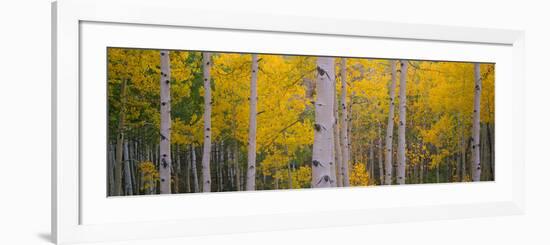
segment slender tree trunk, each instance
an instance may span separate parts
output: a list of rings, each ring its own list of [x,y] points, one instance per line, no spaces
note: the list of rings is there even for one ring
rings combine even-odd
[[[293,182],[292,181],[291,163],[291,161],[287,161],[287,165],[288,183],[288,189],[292,189]],[[288,145],[289,144],[285,144],[284,149],[285,147],[284,151],[285,155],[288,155],[289,153],[288,149]],[[286,143],[286,133],[282,133],[284,134],[285,142]]]
[[[351,95],[349,99],[349,103],[347,103],[348,110],[346,125],[347,123],[347,128],[346,132],[348,149],[348,177],[349,175],[349,167],[353,165],[357,162],[356,157],[353,153],[352,155],[353,149],[351,143],[353,135],[353,103],[354,105],[353,100],[355,96],[355,92],[351,89],[352,87],[350,82],[350,90],[352,90],[352,91]]]
[[[223,183],[223,171],[225,160],[224,147],[224,143],[225,142],[221,141],[220,146],[220,156],[219,173],[219,191],[223,191],[224,188]]]
[[[109,143],[108,150],[108,191],[109,195],[114,195],[115,190],[114,192],[115,178],[114,174],[115,162],[115,158],[114,148],[112,143]]]
[[[228,177],[229,185],[232,189],[235,185],[234,174],[234,168],[235,164],[233,150],[230,146],[227,152],[228,164]]]
[[[193,144],[191,144],[191,156],[192,160],[191,163],[193,175],[194,187],[194,192],[196,193],[200,192],[199,180],[198,178],[196,162],[196,155],[195,148]]]
[[[439,183],[440,181],[440,163],[437,163],[436,168],[436,183]]]
[[[258,100],[257,87],[257,81],[258,59],[257,54],[252,54],[252,59],[251,78],[250,82],[249,115],[249,124],[248,145],[247,172],[246,187],[246,191],[255,190],[256,186],[255,182],[256,174],[256,127],[257,105]]]
[[[464,172],[461,170],[463,169],[462,164],[462,156],[460,152],[458,153],[457,158],[457,167],[456,171],[457,175],[457,182],[461,182],[463,180],[463,176]],[[457,125],[458,125],[456,133],[461,135],[461,137],[457,138],[457,144],[459,147],[459,152],[462,146],[462,138],[463,140],[462,133],[462,128],[461,120],[461,115],[459,112],[457,115]]]
[[[133,193],[135,194],[139,194],[139,176],[137,168],[137,166],[141,160],[140,158],[138,141],[135,141],[132,148],[133,161],[130,162],[130,168],[132,175]]]
[[[392,171],[393,139],[394,117],[395,100],[396,76],[397,71],[396,70],[396,61],[392,59],[391,64],[391,74],[390,97],[390,105],[388,115],[388,121],[386,133],[385,162],[385,176],[384,180],[386,185],[391,185],[392,181]]]
[[[374,167],[375,163],[374,154],[374,141],[370,141],[369,148],[369,156],[368,158],[370,159],[369,172],[369,180],[374,180],[373,175],[374,177]]]
[[[161,68],[160,89],[161,110],[160,137],[160,177],[160,194],[171,194],[171,164],[172,166],[171,157],[171,139],[170,141],[171,133],[171,109],[170,86],[171,75],[170,64],[169,51],[160,51]]]
[[[487,144],[485,140],[485,124],[480,122],[479,131],[479,160],[481,168],[481,172],[480,174],[479,181],[482,181],[486,179],[487,173],[486,175],[487,167],[487,163],[486,158],[487,154],[485,154],[487,149]]]
[[[462,176],[461,180],[465,182],[467,174],[466,169],[466,152],[465,139],[464,135],[463,128],[461,128],[461,162],[462,168],[461,170]]]
[[[233,155],[234,160],[235,174],[235,178],[236,190],[239,191],[241,190],[241,177],[240,170],[239,157],[240,159],[239,152],[239,147],[238,142],[236,142],[235,147],[235,151]]]
[[[350,185],[349,176],[349,169],[350,147],[348,129],[348,121],[349,121],[347,112],[348,108],[347,99],[347,70],[346,59],[342,58],[340,63],[341,67],[340,69],[341,75],[341,100],[340,100],[342,111],[340,139],[342,147],[341,149],[342,153],[341,162],[341,170],[342,184],[345,188]]]
[[[126,95],[126,88],[127,80],[123,79],[121,84],[120,93],[120,98],[121,104],[119,113],[118,132],[116,151],[116,160],[114,174],[115,178],[115,182],[114,195],[118,196],[123,194],[122,185],[122,179],[123,157],[123,146],[125,135],[125,129]]]
[[[494,180],[494,170],[495,172],[494,163],[494,152],[493,141],[492,132],[491,128],[492,128],[490,124],[487,124],[487,133],[488,151],[488,155],[489,153],[488,160],[488,164],[490,168],[489,174],[490,180]]]
[[[191,193],[191,180],[190,182],[192,160],[191,157],[192,153],[191,146],[189,152],[186,157],[187,161],[186,172],[187,172],[185,177],[186,189],[187,193]]]
[[[381,127],[381,123],[382,122],[378,121],[378,160],[379,178],[379,182],[381,186],[384,182],[384,170],[383,155],[383,151]]]
[[[423,157],[420,161],[420,170],[419,181],[420,183],[424,183],[424,178],[425,172],[424,174],[425,170],[424,171],[425,167],[425,160]]]
[[[124,142],[124,183],[125,195],[133,195],[132,181],[131,174],[130,164],[129,149],[128,142],[126,139]]]
[[[312,181],[311,186],[314,188],[330,187],[335,180],[331,179],[331,165],[334,164],[332,159],[333,155],[334,139],[333,129],[334,120],[333,115],[334,97],[334,84],[335,80],[334,71],[334,58],[330,57],[317,57],[317,98],[315,104],[315,114],[314,139],[312,161]]]
[[[406,158],[406,110],[406,85],[407,75],[408,61],[401,61],[400,83],[399,106],[400,111],[399,114],[398,142],[398,155],[397,184],[405,184]]]
[[[480,101],[482,85],[480,74],[480,67],[479,63],[475,63],[474,66],[475,91],[474,102],[473,120],[472,129],[472,164],[471,162],[472,170],[472,181],[480,181],[481,168],[480,157]]]
[[[205,192],[210,192],[211,190],[210,162],[211,152],[211,108],[212,104],[211,99],[210,71],[211,67],[211,54],[203,51],[203,59],[202,63],[204,83],[204,105],[205,109],[204,114],[204,139],[202,159],[202,182],[203,186],[202,191]]]
[[[335,119],[334,128],[334,140],[335,160],[336,164],[335,168],[337,187],[343,187],[343,178],[344,180],[343,174],[342,167],[343,169],[342,162],[342,149],[340,139],[340,125],[342,124],[341,119],[339,115],[338,104],[338,100],[336,91],[335,87],[334,98],[334,115]],[[342,72],[339,76],[342,77]],[[334,85],[336,88],[336,81]]]
[[[177,143],[176,146],[175,152],[173,152],[173,156],[172,157],[174,165],[173,163],[173,165],[174,175],[173,173],[174,179],[174,184],[173,191],[175,193],[180,193],[179,184],[180,186],[180,167],[179,150],[179,146]]]
[[[291,167],[290,160],[287,164],[287,168],[288,180],[288,189],[293,189],[293,185],[292,176]]]

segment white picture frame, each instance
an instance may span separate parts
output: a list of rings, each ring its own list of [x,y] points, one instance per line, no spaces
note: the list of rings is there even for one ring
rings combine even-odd
[[[197,235],[364,224],[521,214],[524,210],[524,77],[524,35],[522,31],[458,27],[290,16],[261,15],[256,13],[222,12],[195,10],[181,14],[186,8],[184,2],[165,0],[150,1],[62,0],[52,4],[52,193],[52,237],[57,244],[67,243],[161,238]],[[496,181],[489,183],[471,183],[430,185],[390,186],[379,188],[353,188],[333,190],[305,190],[281,192],[253,192],[186,196],[178,195],[109,199],[105,196],[90,195],[103,187],[88,188],[97,182],[98,186],[104,185],[105,178],[95,178],[102,171],[89,171],[84,152],[93,145],[83,136],[96,131],[85,126],[89,111],[104,109],[99,102],[106,97],[87,96],[96,81],[81,71],[94,68],[93,60],[100,60],[102,56],[92,57],[96,49],[115,44],[133,46],[145,45],[149,48],[190,48],[182,44],[173,42],[161,42],[152,38],[144,38],[127,43],[122,39],[101,33],[125,32],[127,38],[148,31],[158,31],[176,36],[194,30],[217,35],[222,32],[235,38],[280,38],[281,42],[268,47],[274,52],[298,52],[284,47],[284,40],[328,39],[332,42],[346,42],[350,45],[369,40],[375,45],[381,45],[379,53],[366,49],[360,53],[369,57],[445,59],[471,61],[488,61],[497,63],[496,84],[497,131],[496,140],[502,147],[497,150],[497,166]],[[203,211],[208,210],[208,203],[238,204],[238,199],[246,199],[257,205],[267,205],[266,208],[249,211],[243,208],[231,214],[216,213],[208,215],[200,209],[171,216],[177,208],[201,206]],[[365,197],[384,200],[328,210],[307,208],[308,203],[320,200],[324,196],[331,196],[338,200],[360,200]],[[136,207],[148,206],[157,211],[166,206],[169,212],[158,211],[156,216],[129,217],[123,208],[134,202]],[[403,49],[409,45],[418,45],[418,49],[401,57],[384,49],[385,42],[396,49]],[[465,49],[459,54],[427,54],[425,50],[450,47]],[[311,48],[304,52],[355,56],[328,48],[320,49]],[[239,46],[220,47],[239,51],[264,52],[266,45],[243,48]],[[281,204],[277,207],[268,204],[281,200],[301,200],[303,207]],[[506,72],[498,73],[499,64],[506,65]],[[199,48],[210,43],[196,42]],[[421,198],[435,195],[439,198],[431,199]],[[97,98],[98,103],[95,108],[92,101]],[[409,195],[420,198],[405,199]]]

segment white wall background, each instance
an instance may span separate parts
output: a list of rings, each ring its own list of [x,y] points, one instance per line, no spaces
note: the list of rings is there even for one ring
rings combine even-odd
[[[544,6],[545,1],[528,1],[468,0],[452,1],[420,0],[366,1],[338,0],[295,1],[289,0],[254,1],[235,0],[231,1],[195,1],[188,3],[195,8],[214,8],[218,9],[251,10],[267,13],[272,13],[390,21],[484,27],[525,29],[527,44],[527,157],[527,214],[522,216],[502,217],[369,226],[343,227],[326,229],[283,231],[163,240],[167,244],[314,244],[377,243],[381,242],[411,244],[503,244],[522,243],[549,244],[550,210],[550,162],[548,158],[550,143],[548,92],[550,88],[546,65],[549,52],[550,39],[548,6]],[[50,0],[14,0],[3,2],[0,11],[0,192],[0,244],[48,244],[50,227],[50,6]],[[160,244],[159,240],[115,244]]]

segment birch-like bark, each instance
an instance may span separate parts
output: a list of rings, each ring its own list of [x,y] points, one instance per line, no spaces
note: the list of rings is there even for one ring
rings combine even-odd
[[[179,145],[176,145],[176,148],[174,152],[173,150],[172,157],[173,165],[172,163],[173,169],[172,167],[174,179],[173,184],[173,192],[176,193],[180,193],[179,188],[180,178],[179,173],[180,175],[180,168],[179,149]]]
[[[195,148],[193,144],[191,144],[191,166],[193,174],[193,176],[194,192],[196,193],[200,192],[200,189],[197,171],[196,160],[196,155]]]
[[[108,183],[108,191],[109,195],[114,195],[114,185],[115,181],[114,175],[115,159],[113,145],[112,143],[109,143],[108,150],[108,178],[109,176]]]
[[[387,185],[391,185],[392,181],[392,172],[393,140],[394,116],[395,100],[396,76],[397,71],[396,70],[396,61],[391,59],[391,82],[389,95],[390,97],[390,102],[388,116],[388,121],[386,133],[385,145],[385,174],[384,183]]]
[[[488,160],[487,158],[489,169],[490,167],[489,172],[490,180],[494,180],[494,169],[495,171],[494,164],[494,149],[493,136],[491,124],[487,124],[487,132],[488,152]]]
[[[347,112],[348,108],[347,99],[347,81],[346,59],[342,58],[340,65],[341,65],[340,72],[341,70],[341,99],[340,101],[342,109],[341,122],[340,142],[342,146],[341,150],[342,152],[342,161],[340,170],[342,174],[342,184],[345,188],[350,185],[349,178],[349,165],[350,149],[350,145],[348,137],[348,121],[349,121]]]
[[[480,155],[480,102],[482,85],[480,73],[480,67],[479,63],[474,63],[474,72],[475,86],[473,119],[472,130],[472,160],[471,164],[472,172],[472,181],[480,181],[481,170]]]
[[[292,189],[293,184],[292,179],[291,162],[292,161],[287,161],[287,166],[288,184],[288,189]],[[288,144],[286,144],[286,134],[284,131],[283,133],[285,141],[284,154],[287,155],[288,155]]]
[[[191,161],[192,163],[191,156],[191,150],[189,150],[189,152],[186,157],[186,163],[187,161],[186,168],[185,182],[186,184],[186,192],[189,193],[191,192],[191,183],[190,179],[191,171]]]
[[[219,169],[219,181],[218,179],[219,185],[219,191],[223,191],[223,166],[225,161],[224,158],[225,157],[224,150],[224,144],[223,139],[220,143],[220,150],[219,154],[220,158]]]
[[[235,180],[236,190],[239,191],[241,190],[241,174],[239,161],[240,157],[239,152],[239,146],[238,142],[236,142],[233,157],[234,162]]]
[[[380,184],[383,184],[384,182],[384,171],[383,152],[382,136],[381,129],[381,123],[382,122],[378,121],[378,162],[379,178]]]
[[[132,150],[129,152],[132,152],[131,157],[132,161],[130,161],[130,170],[132,177],[133,194],[139,194],[139,176],[137,168],[137,163],[141,162],[141,160],[139,154],[138,141],[136,140],[133,144],[129,145],[132,146]]]
[[[251,74],[250,87],[249,110],[249,123],[248,146],[247,170],[246,191],[255,190],[256,166],[256,127],[257,105],[258,98],[257,91],[257,82],[258,60],[257,54],[252,54],[252,63]]]
[[[406,136],[405,138],[406,130],[406,85],[408,65],[408,61],[401,61],[400,82],[399,105],[399,117],[398,140],[398,153],[397,184],[405,184],[406,158]]]
[[[203,51],[203,58],[202,63],[204,83],[204,139],[202,159],[202,182],[203,186],[202,191],[205,192],[211,192],[211,177],[210,168],[211,146],[211,108],[212,104],[211,99],[210,71],[211,67],[211,54]]]
[[[317,97],[315,103],[315,112],[314,139],[312,161],[312,180],[311,187],[317,188],[331,187],[335,180],[331,178],[331,165],[334,164],[332,159],[333,155],[334,139],[333,128],[334,120],[333,116],[334,96],[334,84],[335,80],[334,71],[334,58],[330,57],[317,57]]]
[[[132,177],[130,165],[129,149],[127,140],[125,140],[124,143],[124,183],[125,181],[124,187],[125,191],[125,195],[133,195],[132,181]]]
[[[374,179],[374,167],[375,163],[374,156],[374,141],[375,140],[371,141],[368,147],[369,147],[369,155],[368,160],[369,158],[369,179],[375,180]]]
[[[337,94],[335,88],[334,97],[334,115],[335,119],[334,128],[334,141],[335,159],[336,165],[335,167],[336,171],[336,175],[337,187],[341,187],[343,186],[343,182],[342,159],[342,154],[340,138],[340,131],[341,119],[339,115]],[[335,81],[334,85],[336,88],[336,83]]]
[[[170,141],[171,133],[171,109],[170,86],[171,75],[170,64],[169,51],[162,50],[164,51],[160,51],[161,70],[160,85],[160,101],[161,105],[160,110],[161,117],[160,124],[160,144],[159,148],[160,154],[160,172],[159,170],[160,178],[160,194],[171,194],[171,163],[172,165],[171,156],[171,139]]]
[[[114,195],[118,196],[123,194],[122,183],[123,154],[123,146],[125,134],[124,132],[125,122],[125,114],[126,108],[125,110],[126,100],[126,83],[127,83],[126,79],[123,79],[121,84],[120,93],[120,98],[121,104],[119,113],[118,132],[117,142],[116,149],[116,159],[114,173],[115,186],[114,189]]]

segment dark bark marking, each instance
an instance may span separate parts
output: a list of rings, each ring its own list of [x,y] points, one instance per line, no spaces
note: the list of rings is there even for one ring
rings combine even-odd
[[[319,161],[315,160],[313,160],[312,163],[314,167],[323,166]]]
[[[318,132],[320,132],[322,128],[323,129],[327,129],[325,127],[321,125],[316,123],[315,125],[314,123],[314,129]]]

